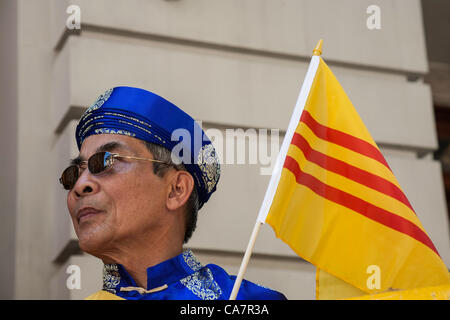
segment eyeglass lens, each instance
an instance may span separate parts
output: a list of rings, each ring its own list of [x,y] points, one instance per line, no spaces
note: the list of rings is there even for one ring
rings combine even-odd
[[[98,174],[102,172],[108,168],[111,167],[114,162],[114,158],[112,154],[108,152],[98,152],[91,156],[88,160],[88,167],[89,171],[93,174]],[[79,169],[78,165],[72,165],[65,169],[60,179],[60,182],[66,190],[71,190],[74,186],[79,176]]]

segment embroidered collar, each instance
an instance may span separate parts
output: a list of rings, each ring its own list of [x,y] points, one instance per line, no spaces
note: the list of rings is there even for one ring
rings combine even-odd
[[[168,260],[162,262],[154,266],[147,268],[147,290],[150,290],[179,281],[189,276],[203,268],[202,264],[199,262],[190,249],[186,249],[183,253]],[[103,289],[114,294],[122,287],[139,287],[126,270],[121,264],[105,264],[103,270]]]

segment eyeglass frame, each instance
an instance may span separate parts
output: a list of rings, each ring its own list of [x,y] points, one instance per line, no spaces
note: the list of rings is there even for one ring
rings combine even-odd
[[[99,153],[101,153],[110,154],[112,161],[106,168],[106,169],[98,173],[90,173],[94,175],[102,173],[110,169],[114,164],[114,160],[118,158],[128,159],[135,160],[140,160],[170,165],[172,165],[168,163],[160,160],[145,158],[130,156],[123,156],[116,153],[113,153],[106,151],[95,152],[88,160],[81,161],[80,163],[71,165],[64,169],[59,180],[65,190],[71,190],[74,188],[69,189],[65,189],[64,185],[62,181],[62,177],[65,171],[71,167],[77,166],[78,170],[78,176],[74,184],[74,187],[80,176],[79,171],[81,167],[82,164],[88,164],[89,159],[95,155]],[[89,170],[88,165],[86,168]]]

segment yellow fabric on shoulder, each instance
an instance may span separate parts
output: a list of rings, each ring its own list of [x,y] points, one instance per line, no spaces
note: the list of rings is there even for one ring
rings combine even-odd
[[[85,298],[84,300],[127,300],[118,296],[108,292],[104,290],[101,290]]]

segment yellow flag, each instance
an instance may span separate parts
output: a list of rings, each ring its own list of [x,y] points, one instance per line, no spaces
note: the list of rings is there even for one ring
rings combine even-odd
[[[333,74],[320,56],[314,56],[315,65],[301,116],[295,125],[290,140],[267,215],[259,216],[259,220],[272,226],[277,236],[289,245],[299,256],[313,264],[319,269],[317,275],[317,297],[329,299],[344,298],[393,290],[402,290],[441,285],[450,283],[450,274],[391,170],[349,99]]]
[[[450,284],[445,285],[414,289],[408,290],[396,291],[371,295],[367,295],[361,296],[354,298],[350,298],[347,300],[450,300]]]

